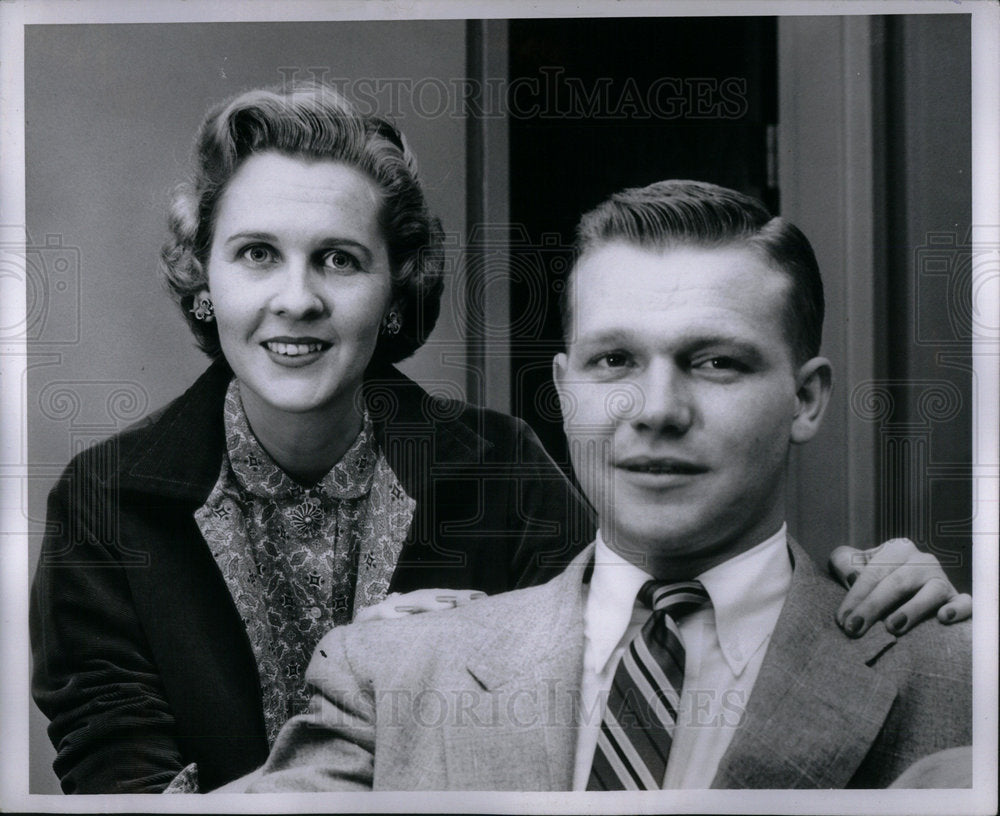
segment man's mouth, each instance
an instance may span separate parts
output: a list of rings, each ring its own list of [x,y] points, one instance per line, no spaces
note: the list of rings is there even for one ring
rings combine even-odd
[[[671,458],[658,458],[641,456],[639,457],[627,457],[619,460],[614,464],[617,468],[633,473],[675,475],[693,475],[706,472],[707,468],[689,461]]]
[[[330,343],[311,338],[305,339],[286,339],[282,338],[265,341],[262,345],[272,353],[287,357],[295,357],[319,352],[331,347]]]

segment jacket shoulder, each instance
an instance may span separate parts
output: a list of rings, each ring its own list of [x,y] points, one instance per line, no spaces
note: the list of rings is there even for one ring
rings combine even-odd
[[[898,676],[902,689],[919,684],[950,688],[949,696],[954,698],[962,688],[971,690],[972,634],[972,621],[965,621],[948,625],[942,624],[934,617],[919,624],[897,640],[892,649],[888,650],[879,662],[881,670]]]
[[[449,400],[447,409],[458,415],[459,420],[470,430],[480,435],[488,444],[487,448],[495,455],[514,450],[536,450],[547,458],[536,435],[529,425],[522,419],[490,409],[455,400]]]
[[[524,421],[500,412],[470,403],[454,396],[455,386],[450,382],[428,383],[426,388],[414,381],[392,366],[379,366],[367,372],[364,386],[366,404],[374,422],[402,429],[432,428],[441,438],[469,445],[485,447],[487,456],[495,449],[502,451],[525,443],[542,448],[536,436]]]
[[[361,685],[386,686],[463,667],[471,655],[478,652],[487,644],[501,646],[509,640],[514,650],[522,639],[535,639],[539,633],[528,631],[541,627],[547,634],[551,621],[543,623],[534,612],[550,605],[557,589],[550,583],[505,592],[473,601],[456,608],[410,615],[403,618],[376,620],[332,628],[322,639],[315,650],[308,674],[328,676],[330,671],[341,672],[346,667]]]

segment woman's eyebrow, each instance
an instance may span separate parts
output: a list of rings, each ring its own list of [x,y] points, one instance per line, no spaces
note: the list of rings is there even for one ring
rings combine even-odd
[[[352,248],[365,256],[366,262],[370,262],[374,256],[372,252],[366,244],[350,238],[344,238],[330,237],[319,242],[320,249],[328,249],[346,247]]]
[[[272,234],[266,232],[250,231],[242,231],[229,236],[225,241],[225,245],[245,240],[251,240],[272,242],[276,242],[276,237]]]

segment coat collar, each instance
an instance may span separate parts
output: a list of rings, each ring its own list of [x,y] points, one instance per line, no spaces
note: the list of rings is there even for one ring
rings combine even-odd
[[[211,365],[185,393],[164,408],[126,431],[120,440],[119,483],[122,488],[198,503],[204,502],[218,478],[225,445],[223,410],[225,395],[232,373],[227,363],[221,358]]]
[[[232,372],[224,359],[216,360],[181,397],[124,432],[119,439],[119,487],[197,504],[204,503],[217,480],[225,448],[223,405]],[[375,366],[366,373],[363,395],[373,422],[375,437],[406,493],[419,499],[425,481],[428,461],[446,461],[459,464],[480,462],[493,445],[468,423],[465,404],[433,396],[390,365]],[[413,456],[413,445],[424,455]]]
[[[789,538],[789,547],[794,566],[792,583],[739,728],[720,764],[712,788],[844,788],[860,765],[880,731],[898,691],[893,683],[870,667],[897,640],[881,626],[874,626],[861,638],[852,641],[839,630],[833,618],[841,591],[833,582],[821,575],[805,551]]]

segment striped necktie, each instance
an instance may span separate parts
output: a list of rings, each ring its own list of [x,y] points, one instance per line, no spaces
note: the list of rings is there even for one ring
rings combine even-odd
[[[638,600],[653,611],[640,631],[629,643],[615,672],[600,730],[587,790],[660,790],[663,781],[675,726],[684,674],[685,652],[676,621],[708,601],[708,595],[699,581],[668,584],[649,580],[639,591]]]

